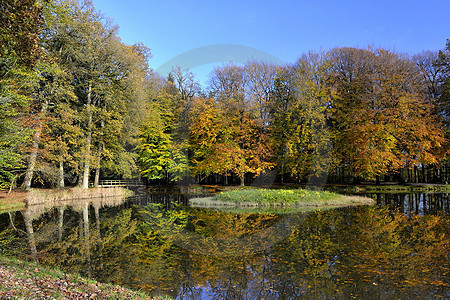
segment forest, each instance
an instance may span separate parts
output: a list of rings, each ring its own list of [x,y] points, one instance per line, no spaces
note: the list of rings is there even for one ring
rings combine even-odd
[[[282,66],[263,61],[250,61],[241,65],[229,63],[217,67],[210,73],[208,87],[202,87],[191,71],[175,66],[167,77],[155,72],[149,65],[151,50],[143,44],[127,45],[121,41],[116,24],[96,10],[91,1],[37,0],[4,0],[0,8],[0,188],[31,187],[97,186],[100,179],[142,177],[150,184],[191,183],[250,184],[255,177],[266,174],[276,174],[275,180],[280,183],[298,183],[310,181],[315,178],[336,182],[355,183],[365,181],[430,182],[447,183],[450,176],[448,161],[450,114],[450,40],[444,41],[441,51],[424,51],[414,55],[399,53],[388,49],[340,47],[324,51],[299,54],[297,61]]]

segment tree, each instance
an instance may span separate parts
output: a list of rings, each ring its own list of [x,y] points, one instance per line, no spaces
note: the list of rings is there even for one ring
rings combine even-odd
[[[25,165],[23,159],[25,155],[25,149],[28,143],[31,132],[24,121],[24,116],[23,111],[27,109],[30,98],[31,91],[35,83],[36,74],[22,67],[15,67],[8,70],[8,76],[1,79],[0,86],[0,182],[0,188],[9,187],[23,171]]]
[[[328,59],[330,65],[329,72],[329,79],[336,91],[333,103],[333,123],[332,134],[335,162],[339,165],[347,166],[355,177],[361,176],[370,180],[397,170],[404,165],[410,167],[422,163],[432,163],[437,162],[439,155],[439,150],[444,141],[442,129],[439,125],[439,121],[433,113],[432,104],[426,102],[421,91],[419,74],[411,61],[406,57],[383,49],[371,50],[348,48],[338,48],[329,52]]]
[[[40,74],[39,79],[39,84],[35,89],[33,96],[33,100],[31,103],[31,110],[29,118],[30,124],[34,129],[28,161],[27,167],[23,184],[24,188],[30,189],[35,169],[38,162],[37,160],[39,152],[42,157],[42,139],[44,134],[45,139],[52,139],[45,133],[49,133],[48,128],[50,120],[55,117],[60,118],[54,115],[61,103],[66,103],[74,98],[74,94],[70,84],[71,77],[67,73],[60,69],[58,65],[52,62],[44,55],[37,64],[36,68]],[[63,182],[63,176],[60,172],[60,176],[59,183]],[[62,143],[59,150],[66,152]],[[60,169],[64,161],[59,159]]]
[[[245,176],[249,173],[256,176],[269,169],[273,166],[269,159],[272,151],[267,141],[268,133],[265,127],[269,124],[263,122],[260,114],[262,107],[257,107],[260,103],[252,100],[248,92],[248,74],[243,68],[233,65],[227,65],[215,69],[210,79],[211,89],[210,93],[214,98],[207,101],[199,101],[195,110],[191,132],[190,144],[193,150],[193,173],[208,175],[212,173],[222,174],[226,177],[230,174],[234,174],[239,178],[241,185],[245,185]]]
[[[330,162],[330,140],[328,126],[330,112],[332,92],[326,84],[325,79],[323,55],[311,53],[301,57],[295,65],[280,69],[275,84],[271,105],[272,124],[271,131],[271,142],[276,150],[274,158],[279,168],[282,181],[284,174],[288,173],[293,177],[304,181],[309,176],[314,179],[323,177],[327,173]]]
[[[441,68],[442,72],[440,91],[441,92],[438,103],[440,114],[443,116],[446,127],[447,127],[447,132],[450,125],[450,39],[447,39],[447,42],[445,50],[439,52],[438,66]]]
[[[430,100],[436,105],[438,100],[442,94],[442,86],[444,79],[444,66],[440,63],[439,56],[439,52],[435,51],[431,51],[427,50],[413,56],[412,59],[416,64],[419,71],[422,76],[423,81],[423,85],[426,94]]]
[[[235,111],[225,110],[222,106],[217,104],[212,100],[197,99],[194,105],[194,120],[190,129],[190,138],[189,142],[192,152],[192,161],[193,165],[192,170],[194,174],[202,174],[207,176],[214,173],[224,175],[226,179],[228,175],[234,174],[239,178],[241,185],[245,185],[245,176],[248,172],[258,176],[263,171],[271,168],[272,164],[269,162],[270,150],[266,139],[267,135],[260,131],[255,117],[249,111],[242,111],[238,113]]]
[[[43,23],[41,8],[36,1],[17,1],[7,0],[0,3],[0,123],[0,186],[5,187],[14,182],[23,165],[23,152],[29,137],[30,132],[25,126],[22,113],[31,100],[32,93],[37,84],[39,74],[32,69],[40,56],[39,37]]]
[[[189,143],[192,154],[192,173],[195,175],[203,175],[208,176],[213,173],[222,174],[226,177],[232,168],[232,162],[230,159],[230,151],[228,146],[231,142],[231,137],[229,133],[229,124],[226,123],[226,118],[220,110],[214,103],[212,99],[208,101],[204,99],[199,98],[194,100],[193,115],[193,122],[190,128],[190,136]]]
[[[88,188],[91,169],[95,169],[94,185],[98,183],[102,165],[108,172],[129,178],[135,169],[134,156],[130,153],[135,147],[138,124],[142,119],[139,112],[134,119],[130,113],[136,113],[146,97],[140,90],[148,73],[148,67],[149,49],[139,44],[131,46],[124,45],[120,40],[117,34],[117,27],[106,20],[96,11],[90,1],[85,1],[81,3],[76,2],[64,3],[58,9],[58,18],[52,18],[52,26],[45,44],[46,48],[73,77],[72,85],[76,96],[73,106],[78,113],[78,125],[83,133],[85,142],[80,149],[80,169],[82,173],[80,182],[84,188]]]
[[[263,61],[260,62],[256,61],[249,61],[243,66],[242,71],[247,79],[247,82],[245,88],[246,96],[256,112],[261,126],[263,128],[267,128],[270,122],[269,109],[269,102],[273,92],[275,79],[277,74],[277,70],[276,66]]]
[[[178,140],[177,126],[179,125],[177,116],[179,112],[175,103],[179,98],[178,92],[174,87],[173,83],[155,75],[151,78],[147,92],[149,100],[146,109],[146,118],[142,123],[140,129],[138,145],[136,149],[139,157],[138,160],[142,176],[151,180],[158,180],[165,179],[167,183],[180,180],[187,175],[188,169],[188,160],[185,151],[185,142]]]
[[[296,101],[296,91],[294,83],[295,80],[292,66],[285,66],[277,69],[277,74],[274,80],[274,86],[269,104],[271,121],[270,125],[270,141],[271,145],[274,150],[273,156],[273,160],[276,165],[278,174],[280,175],[281,183],[283,183],[285,174],[290,174],[290,170],[287,166],[288,154],[288,146],[290,137],[293,130],[292,127],[293,124],[290,120],[292,116],[292,107]]]
[[[3,77],[13,65],[21,65],[27,67],[32,67],[38,59],[40,55],[39,38],[43,23],[42,8],[36,0],[25,0],[21,1],[11,0],[3,0],[0,6],[0,55],[1,59],[0,64],[0,76]]]

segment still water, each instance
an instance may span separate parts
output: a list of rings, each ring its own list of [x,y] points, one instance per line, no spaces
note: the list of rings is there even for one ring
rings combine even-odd
[[[174,299],[421,299],[450,298],[449,285],[449,246],[450,196],[446,194],[373,194],[378,205],[342,208],[320,211],[280,213],[229,212],[185,206],[190,195],[179,193],[144,193],[128,199],[110,198],[81,200],[46,206],[34,205],[23,211],[0,214],[0,254],[35,259],[44,265],[58,268],[68,272],[76,272],[103,282],[116,283],[154,295],[168,296]]]

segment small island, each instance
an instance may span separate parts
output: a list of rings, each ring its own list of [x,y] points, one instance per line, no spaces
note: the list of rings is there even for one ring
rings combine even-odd
[[[202,207],[223,207],[252,208],[259,207],[263,208],[270,207],[293,207],[304,208],[313,207],[317,208],[324,207],[338,207],[356,205],[370,205],[375,204],[375,200],[366,197],[342,195],[326,191],[314,191],[302,189],[245,189],[243,190],[234,190],[222,192],[211,197],[198,198],[190,199],[189,203],[193,206]]]

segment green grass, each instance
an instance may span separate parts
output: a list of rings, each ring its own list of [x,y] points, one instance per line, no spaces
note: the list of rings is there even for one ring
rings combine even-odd
[[[305,189],[249,189],[247,190],[235,190],[223,192],[218,194],[213,197],[203,198],[191,199],[190,203],[196,206],[212,206],[263,207],[284,207],[288,206],[303,207],[313,207],[342,206],[360,204],[373,204],[374,200],[368,198],[353,196],[345,196],[330,192],[303,190]]]

